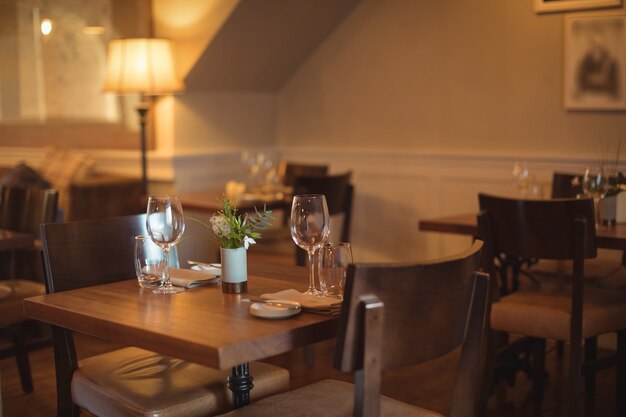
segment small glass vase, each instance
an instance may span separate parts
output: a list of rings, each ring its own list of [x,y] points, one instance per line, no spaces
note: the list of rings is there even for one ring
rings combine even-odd
[[[221,266],[222,292],[233,294],[238,294],[247,291],[247,255],[245,247],[233,248],[235,249],[220,248]]]

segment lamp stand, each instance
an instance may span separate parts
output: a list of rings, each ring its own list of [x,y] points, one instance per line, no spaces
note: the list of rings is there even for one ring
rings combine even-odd
[[[142,191],[143,195],[147,195],[148,188],[147,169],[146,146],[147,148],[146,131],[147,116],[149,109],[149,103],[143,102],[137,105],[136,109],[139,115],[140,127],[141,149],[142,177]]]

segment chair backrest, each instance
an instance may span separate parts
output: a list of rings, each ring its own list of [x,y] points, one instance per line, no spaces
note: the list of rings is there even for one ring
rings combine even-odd
[[[41,224],[41,234],[47,289],[51,293],[128,279],[135,277],[134,255],[135,235],[146,234],[145,214],[63,223]]]
[[[577,238],[573,222],[577,219],[585,219],[584,231],[587,244],[584,253],[585,258],[596,258],[596,250],[593,201],[589,199],[568,199],[534,200],[515,199],[479,194],[479,209],[488,213],[488,220],[491,224],[491,232],[494,236],[484,236],[479,233],[479,238],[493,242],[495,253],[530,259],[536,258],[570,260],[574,257]]]
[[[295,186],[296,178],[300,176],[307,176],[311,177],[316,176],[326,176],[328,172],[328,165],[323,165],[303,164],[284,161],[280,163],[279,172],[283,180],[283,184],[290,187]]]
[[[570,199],[530,200],[505,198],[479,194],[478,237],[485,242],[482,260],[482,268],[492,276],[492,298],[498,301],[500,293],[496,291],[499,277],[502,285],[501,294],[507,294],[508,264],[519,264],[525,260],[548,259],[567,260],[572,261],[572,281],[574,295],[572,301],[572,317],[582,315],[582,299],[584,264],[584,259],[593,258],[597,255],[593,201],[590,199]],[[576,322],[575,326],[582,326],[581,322]]]
[[[551,198],[576,198],[577,196],[582,194],[582,175],[568,174],[555,172],[553,175]]]
[[[456,408],[475,409],[484,369],[489,282],[487,275],[475,273],[479,266],[482,242],[477,240],[470,249],[457,256],[430,262],[407,265],[385,265],[355,264],[349,265],[335,355],[335,368],[347,372],[356,372],[357,392],[356,398],[366,402],[365,408],[376,407],[378,393],[380,370],[395,367],[416,364],[439,357],[464,344],[455,388]]]
[[[341,241],[349,241],[352,206],[354,188],[350,183],[352,172],[347,173],[336,175],[330,175],[322,177],[318,176],[298,176],[295,181],[294,188],[294,195],[301,194],[325,194],[329,212],[330,215],[344,214],[340,237]]]
[[[0,186],[0,228],[8,229],[31,234],[35,236],[39,236],[39,225],[42,223],[47,223],[55,221],[57,211],[58,199],[58,192],[53,189],[47,189],[31,187],[26,188],[6,186]]]

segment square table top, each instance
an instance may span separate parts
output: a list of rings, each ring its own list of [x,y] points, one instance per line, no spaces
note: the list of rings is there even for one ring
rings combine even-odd
[[[338,321],[337,317],[305,312],[287,319],[271,320],[254,317],[249,312],[250,302],[242,302],[241,298],[256,298],[262,294],[290,288],[306,290],[307,277],[305,268],[266,264],[248,268],[248,293],[239,295],[222,293],[220,286],[200,287],[172,295],[155,294],[151,290],[140,288],[134,279],[25,299],[24,308],[27,317],[114,342],[131,345],[220,369],[225,369],[247,362],[283,353],[298,347],[336,336]]]
[[[418,226],[419,230],[475,236],[477,232],[477,218],[476,214],[468,213],[464,214],[443,216],[435,218],[423,219],[418,222]],[[626,251],[626,224],[617,224],[596,229],[596,243],[598,248],[619,250]]]

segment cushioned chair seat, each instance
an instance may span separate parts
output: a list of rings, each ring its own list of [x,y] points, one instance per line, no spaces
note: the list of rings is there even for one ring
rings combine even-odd
[[[15,280],[8,280],[0,281],[0,327],[3,327],[26,320],[23,314],[23,300],[26,298],[44,294],[45,290],[44,284],[28,280],[13,279]]]
[[[76,404],[96,415],[116,416],[185,417],[215,415],[232,409],[232,395],[226,384],[226,379],[230,374],[230,370],[221,371],[176,359],[167,357],[142,349],[130,347],[121,349],[81,360],[73,376],[71,386],[72,396]],[[250,363],[250,371],[254,379],[254,387],[251,392],[252,401],[287,390],[289,386],[289,372],[282,368],[259,362]]]
[[[518,291],[503,298],[492,305],[491,325],[493,329],[522,335],[568,341],[570,340],[571,293],[559,286],[553,293],[536,291]],[[620,292],[596,289],[587,289],[584,294],[582,331],[583,339],[614,331],[615,328],[626,328],[626,293]]]
[[[572,261],[567,261],[551,260],[541,259],[537,264],[532,266],[529,270],[532,276],[540,280],[569,280],[571,283],[572,267]],[[586,281],[600,281],[625,268],[620,262],[603,259],[590,259],[585,261],[584,277]]]
[[[288,392],[267,398],[223,415],[223,417],[282,417],[286,416],[293,417],[349,417],[353,416],[354,392],[354,386],[350,383],[334,380],[325,380]],[[407,404],[381,395],[381,416],[388,417],[440,417],[443,415]]]

